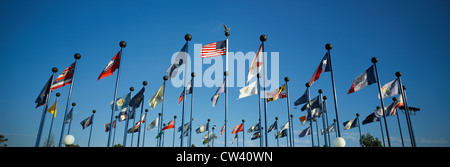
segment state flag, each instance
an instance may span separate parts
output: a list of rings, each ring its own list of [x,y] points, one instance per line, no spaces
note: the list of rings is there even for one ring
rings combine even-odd
[[[111,130],[111,123],[108,123],[104,124],[104,126],[105,132],[109,132]],[[114,119],[113,123],[113,127],[112,128],[115,128],[116,126],[116,122]]]
[[[239,99],[249,96],[253,95],[258,94],[258,92],[257,81],[254,81],[254,82],[240,89],[239,92],[240,92],[239,96],[238,100]]]
[[[202,133],[208,130],[209,128],[209,122],[203,125],[200,125],[200,127],[196,129],[196,132],[197,134]]]
[[[132,98],[131,99],[128,106],[129,106],[134,109],[139,108],[141,103],[144,98],[145,91],[145,87],[144,87]]]
[[[259,132],[260,130],[260,123],[258,123],[256,124],[247,130],[248,133],[255,132]]]
[[[157,118],[153,121],[152,121],[148,127],[146,129],[147,131],[151,130],[156,127],[158,126],[159,122],[159,117]]]
[[[167,126],[166,126],[161,130],[163,131],[167,129],[171,129],[174,128],[174,120],[173,120],[169,122]]]
[[[321,61],[319,65],[308,83],[311,85],[317,80],[318,80],[322,72],[328,72],[332,70],[331,68],[331,64],[329,62],[329,52],[327,52]]]
[[[390,97],[401,93],[399,91],[398,79],[394,79],[393,81],[387,83],[381,87],[381,97],[383,98]],[[378,98],[380,99],[380,94],[378,94]]]
[[[40,106],[45,104],[46,102],[51,89],[50,90],[52,81],[52,75],[49,80],[46,83],[40,93],[35,101],[36,104],[37,102],[37,104],[35,108],[36,108]]]
[[[255,132],[257,133],[252,134],[251,139],[252,140],[254,140],[260,138],[260,132]]]
[[[343,123],[344,127],[344,130],[350,129],[355,127],[359,127],[358,120],[358,118],[357,118],[350,120]]]
[[[215,107],[217,103],[218,99],[220,95],[220,93],[225,93],[226,89],[225,88],[225,81],[226,81],[224,78],[223,82],[218,89],[211,99],[212,103],[212,107]]]
[[[178,103],[178,104],[183,100],[184,96],[185,92],[184,94],[185,91],[186,89],[186,95],[188,95],[192,93],[193,92],[193,88],[192,83],[191,85],[192,79],[186,86],[185,90],[183,90],[183,91],[180,96],[178,100],[179,100]]]
[[[165,83],[163,83],[163,84],[153,96],[148,102],[150,107],[152,108],[150,109],[154,109],[158,104],[162,102],[164,95],[164,91]]]
[[[54,103],[47,111],[52,114],[53,114],[54,117],[56,117],[57,109],[57,100],[56,99]]]
[[[299,132],[299,137],[301,138],[311,134],[311,126],[307,127],[309,128],[303,129],[303,130]]]
[[[72,64],[63,71],[56,79],[52,85],[51,88],[52,91],[56,89],[72,83],[76,63],[75,62]]]
[[[281,138],[287,136],[287,129],[282,129],[282,130],[277,133],[279,134],[275,134],[275,138]]]
[[[373,65],[372,65],[363,73],[358,76],[353,82],[351,87],[347,94],[349,94],[360,90],[367,86],[372,84],[376,82],[377,82],[374,71]]]
[[[300,97],[294,102],[294,106],[297,108],[298,105],[303,104],[308,102],[308,93],[306,89],[304,93],[301,97]]]
[[[261,44],[258,50],[258,51],[255,56],[250,67],[249,66],[248,78],[247,76],[247,81],[246,83],[248,84],[250,80],[258,74],[261,70],[261,68],[263,64],[263,60],[264,58],[262,50],[263,45]]]
[[[283,85],[277,89],[271,92],[266,92],[266,94],[267,102],[276,101],[274,100],[282,99],[286,97],[286,88],[285,84]]]
[[[232,130],[232,134],[233,134],[243,131],[243,123],[240,124],[234,127],[233,132]]]
[[[127,94],[117,99],[116,98],[114,111],[121,110],[124,108],[127,108],[131,97],[131,93],[127,93]],[[111,109],[113,109],[114,105],[113,103],[115,102],[111,101],[110,104],[111,105]]]
[[[98,80],[108,76],[113,75],[113,72],[117,69],[119,68],[120,62],[121,51],[119,51],[110,61],[107,65],[103,70],[97,80],[98,82]]]
[[[169,80],[175,78],[177,75],[179,69],[181,65],[186,64],[187,60],[186,51],[187,51],[188,43],[186,42],[182,49],[178,53],[174,61],[169,68],[165,72],[168,77]]]
[[[275,129],[277,129],[277,119],[273,124],[269,126],[268,131],[268,133],[274,130]]]
[[[94,114],[91,115],[91,116],[85,119],[80,123],[83,129],[83,130],[88,127],[93,123],[93,118]]]

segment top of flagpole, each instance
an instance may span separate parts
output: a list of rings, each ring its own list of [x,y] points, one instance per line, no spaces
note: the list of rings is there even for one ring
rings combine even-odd
[[[264,34],[263,33],[260,37],[260,41],[263,42],[265,42],[267,40],[267,36]]]
[[[326,50],[328,50],[328,51],[332,49],[332,44],[328,43],[325,45]]]
[[[186,42],[187,41],[191,41],[192,37],[191,34],[186,34],[185,37]]]
[[[128,44],[124,41],[120,41],[119,45],[121,48],[125,48],[127,45]]]
[[[376,57],[372,57],[371,62],[375,64],[376,63],[378,62],[378,58]]]
[[[401,72],[397,71],[395,74],[396,77],[401,77],[402,73],[401,75]]]
[[[75,53],[74,56],[74,58],[78,60],[79,58],[80,60],[81,56],[79,53]]]

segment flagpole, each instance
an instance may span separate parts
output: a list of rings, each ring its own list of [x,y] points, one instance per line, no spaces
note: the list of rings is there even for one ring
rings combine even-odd
[[[73,111],[72,113],[72,119],[69,124],[67,135],[70,134],[71,125],[73,121]],[[76,104],[74,101],[72,104],[72,110],[76,105]]]
[[[267,39],[267,36],[263,34],[260,37],[260,41],[262,42],[262,46],[263,60],[263,70],[264,76],[263,81],[264,99],[264,112],[265,126],[263,127],[267,127],[267,106],[266,91],[265,78],[267,78],[266,74],[265,70],[266,72],[265,65],[266,67],[266,62],[264,61],[266,57],[264,55],[265,50],[264,43]],[[268,134],[267,129],[269,128],[266,128],[265,131],[265,137],[266,135],[265,142],[265,147],[268,147]]]
[[[142,123],[141,120],[143,112],[144,105],[145,91],[145,87],[148,83],[147,81],[143,81],[143,85],[144,93],[143,99],[141,101],[141,111],[139,119],[139,127],[137,143],[137,147],[139,147],[140,142],[141,130],[142,129],[141,126]],[[144,130],[145,132],[145,129]]]
[[[294,138],[294,133],[293,135],[294,129],[292,124],[290,128],[292,128],[292,135],[291,133],[292,138],[291,139],[292,143],[291,147],[295,147]],[[291,123],[293,123],[293,113],[292,115],[291,113],[290,118]]]
[[[383,99],[384,98],[380,98],[382,114],[384,119],[386,132],[387,142],[388,140],[388,146],[391,147],[389,134],[387,124],[384,104]],[[371,60],[374,65],[373,65],[375,70],[377,81],[379,94],[381,95],[382,94],[381,90],[381,86],[378,73],[376,63],[378,62],[378,58],[374,57]]]
[[[361,125],[359,119],[359,113],[356,113],[357,120],[359,131],[360,140],[359,138],[360,144],[361,148],[362,146],[362,138],[361,129]]]
[[[308,105],[308,114],[310,118],[309,122],[310,122],[311,135],[312,147],[314,147],[313,133],[312,124],[313,120],[312,118],[313,116],[311,112],[311,108],[309,107],[311,107],[310,92],[309,88],[310,86],[309,82],[308,81],[305,85],[307,88]],[[308,121],[308,117],[306,117],[307,122]]]
[[[159,134],[160,135],[162,127],[161,115],[163,114],[159,113],[158,114],[158,123],[159,121],[158,125],[158,129],[157,138]],[[160,147],[160,140],[159,139],[161,136],[158,138],[157,139],[157,143],[156,147]]]
[[[263,140],[261,136],[262,136],[261,131],[261,119],[262,121],[261,116],[261,98],[260,91],[261,93],[260,89],[261,85],[260,87],[260,81],[261,75],[259,72],[257,75],[257,83],[258,99],[259,115],[259,121],[260,137],[260,147],[264,146],[263,145]]]
[[[323,103],[323,97],[322,95],[323,91],[324,90],[320,89],[318,91],[320,98],[319,96],[320,102],[320,103],[322,115],[323,126],[324,138],[325,147],[328,147],[327,138],[327,127],[325,121],[325,113]]]
[[[60,138],[58,147],[61,147],[63,143],[62,140],[63,142],[63,136],[65,128],[65,124],[67,113],[67,109],[68,111],[71,95],[72,91],[72,87],[74,83],[74,77],[76,68],[77,60],[81,58],[81,55],[78,53],[77,52],[74,56],[75,60],[75,66],[74,66],[72,79],[69,91],[68,98],[66,106],[66,108],[64,116]]]
[[[127,141],[128,130],[129,120],[131,118],[130,113],[130,111],[129,113],[131,107],[128,104],[130,103],[128,102],[126,110],[126,120],[124,130],[124,136],[123,143],[123,147],[126,147]],[[130,97],[132,97],[132,92],[134,91],[134,87],[130,87]],[[115,104],[116,104],[116,99],[112,102]],[[114,106],[113,111],[115,108]],[[112,121],[111,124],[112,126]]]
[[[327,106],[326,99],[327,101],[327,96],[323,96],[322,99],[323,99],[323,103],[322,104],[325,112],[324,112],[326,115],[326,131],[328,139],[328,147],[331,147],[331,141],[329,132],[328,127],[329,127],[328,120],[328,115]],[[325,129],[324,132],[325,134]]]
[[[41,138],[43,128],[45,121],[45,117],[47,112],[48,102],[50,98],[52,90],[50,89],[48,94],[44,96],[47,96],[45,104],[43,108],[43,112],[41,117],[40,126],[39,124],[38,134],[36,140],[35,147],[39,147],[39,145]],[[53,73],[51,79],[51,83],[49,87],[51,87],[51,85],[53,85],[54,76],[55,74],[58,70],[58,68],[54,67],[53,66],[52,71]]]
[[[407,118],[406,120],[407,120],[408,129],[410,133],[411,143],[412,147],[416,147],[416,143],[414,134],[413,129],[409,112],[409,110],[407,102],[406,95],[405,90],[404,92],[405,87],[403,87],[401,80],[401,72],[396,72],[395,74],[398,79],[399,84],[400,88],[400,92],[404,103],[405,109],[405,114]]]
[[[175,137],[176,129],[175,131],[176,124],[176,120],[177,116],[175,114],[174,119],[174,126],[173,139],[173,146],[174,148],[175,141]],[[182,126],[183,126],[183,125],[182,124]],[[181,147],[181,146],[180,145],[180,147]]]
[[[243,143],[242,147],[244,147],[245,141],[245,136],[244,138],[245,134],[244,129],[245,131],[244,124],[245,120],[243,119],[242,118],[243,132],[242,130],[243,135],[241,136],[243,136],[243,140],[242,145]]]
[[[145,143],[146,129],[144,129],[148,126],[146,126],[147,121],[147,117],[148,109],[145,109],[145,122],[144,120],[145,124],[144,122],[144,128],[143,141],[142,139],[143,143],[142,141],[142,147],[145,147]]]
[[[51,135],[53,125],[54,119],[56,116],[56,112],[55,112],[57,109],[57,104],[55,104],[55,109],[53,110],[55,110],[53,114],[51,123],[49,131],[49,134],[47,140],[47,147],[49,147],[49,143]],[[57,101],[60,95],[59,91],[57,94],[56,92],[56,98],[57,96],[55,103],[57,103]]]
[[[123,60],[122,54],[123,52],[123,48],[125,48],[127,44],[125,41],[121,41],[119,44],[120,48],[121,46],[120,52],[120,56],[119,67],[117,72],[116,83],[114,94],[113,101],[113,106],[110,119],[110,123],[113,124],[114,114],[114,110],[116,106],[115,102],[117,94],[117,91],[119,82],[120,68],[121,70],[120,65]],[[112,131],[109,131],[108,139],[107,143],[107,147],[111,147],[111,141]]]
[[[192,89],[191,96],[191,111],[190,116],[189,127],[191,126],[193,118],[193,107],[194,91],[194,79],[196,75],[195,71],[194,73],[193,71],[191,74],[192,79],[191,80],[191,85]],[[191,139],[192,133],[192,128],[189,128],[189,143],[188,147],[192,147],[191,141],[192,137]],[[184,124],[181,126],[183,126],[182,128],[184,131]],[[182,132],[182,137],[184,137],[184,135]]]
[[[161,122],[163,122],[164,107],[165,99],[165,84],[169,77],[168,76],[164,76],[163,79],[164,80],[163,83],[163,92],[162,107],[161,118]],[[163,142],[162,138],[164,135],[164,133],[161,137],[160,135],[159,141],[161,142],[159,143],[160,145],[161,148],[163,146],[162,142]],[[162,127],[161,130],[162,132]]]
[[[289,95],[289,91],[288,87],[289,77],[286,77],[284,78],[285,82],[286,95],[287,101],[287,110],[288,115],[289,129],[288,137],[289,141],[289,145],[288,148],[289,146],[292,147],[293,145],[293,138],[292,140],[293,134],[292,130],[291,126],[292,128],[292,123],[290,117],[291,114],[290,113]]]
[[[118,128],[115,128],[115,124],[117,123],[117,120],[119,116],[117,115],[116,114],[114,122],[112,122],[114,123],[109,125],[111,125],[111,129],[110,129],[111,131],[114,127],[114,131],[112,143],[113,147],[114,147],[115,140],[116,130]]]
[[[377,121],[380,123],[380,128],[383,142],[383,147],[385,147],[385,140],[384,136],[383,127],[381,121]],[[378,105],[376,108],[376,111],[380,109],[380,108]]]
[[[95,108],[92,112],[93,112],[91,121],[91,125],[89,126],[91,126],[90,133],[88,141],[88,147],[90,147],[91,136],[92,134],[93,125],[94,123],[93,124],[94,120],[94,115],[96,112]],[[110,125],[112,125],[111,123]],[[111,130],[110,131],[111,133]]]
[[[400,135],[402,144],[402,147],[404,147],[404,143],[403,138],[401,127],[400,120],[398,112],[397,111],[397,115],[396,115],[398,123]],[[396,99],[398,98],[394,97],[392,99],[394,103],[398,100]]]
[[[225,80],[225,121],[224,119],[225,125],[225,130],[224,141],[225,139],[224,147],[227,147],[227,120],[228,112],[227,114],[228,100],[228,86],[227,82],[228,82],[227,78],[229,74],[228,71],[228,41],[230,34],[228,31],[225,31],[226,41],[226,71],[224,72]]]
[[[331,76],[332,84],[334,99],[335,111],[336,115],[337,127],[338,137],[342,136],[340,134],[339,122],[338,115],[338,114],[337,97],[336,92],[334,80],[334,75],[333,73],[334,69],[331,70]],[[331,54],[330,51],[332,48],[332,44],[328,43],[325,46],[326,49],[328,53],[328,61],[330,64],[331,69],[332,67],[331,58]]]
[[[277,123],[278,117],[275,117],[276,123],[276,133],[277,139],[276,137],[277,141],[277,147],[279,147],[279,139],[278,132],[279,134],[278,129],[278,121]],[[262,136],[262,135],[261,134],[261,136]]]

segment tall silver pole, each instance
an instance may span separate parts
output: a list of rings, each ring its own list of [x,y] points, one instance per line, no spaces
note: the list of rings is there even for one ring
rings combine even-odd
[[[332,67],[331,55],[330,50],[332,49],[332,45],[329,43],[328,42],[325,46],[326,49],[328,53],[328,64],[329,62],[332,69],[331,72],[332,88],[333,88],[334,102],[336,117],[337,124],[336,125],[337,130],[338,134],[338,137],[340,137],[340,129],[339,125],[340,125],[338,117],[338,108],[336,90],[334,80],[334,75],[333,73],[334,69]]]
[[[43,110],[39,127],[38,132],[37,139],[36,137],[35,147],[39,147],[40,142],[42,134],[43,127],[45,122],[45,117],[47,112],[48,102],[50,98],[51,94],[51,92],[53,91],[49,90],[48,94],[44,95],[47,96],[45,104],[43,108]],[[53,73],[50,80],[51,80],[49,88],[51,85],[53,85],[54,76],[55,74],[58,70],[58,68],[54,67],[53,66],[52,71]]]
[[[110,123],[111,125],[113,124],[114,116],[114,110],[116,106],[116,105],[115,101],[117,96],[117,92],[119,81],[120,69],[121,69],[120,65],[123,60],[122,54],[123,52],[123,48],[125,48],[127,44],[125,41],[121,41],[119,44],[120,48],[121,46],[120,52],[120,56],[119,67],[117,72],[116,83],[114,94],[113,101],[113,106],[110,119]],[[107,143],[107,147],[111,147],[111,143],[112,131],[109,131],[108,139]]]
[[[90,144],[92,132],[94,121],[94,115],[96,112],[96,110],[91,111],[93,112],[92,116],[91,125],[89,126],[91,126],[88,142],[88,147],[90,147]],[[110,125],[112,125],[111,123]]]
[[[161,119],[161,123],[163,123],[164,106],[165,100],[165,84],[169,77],[168,76],[164,76],[163,79],[164,80],[163,85],[163,93],[162,106]],[[159,141],[160,147],[163,147],[163,143],[162,145],[163,139],[162,139],[164,136],[164,134],[163,134],[159,137]],[[161,130],[162,132],[162,127]]]
[[[401,79],[401,72],[396,72],[395,76],[396,75],[397,76],[400,88],[400,92],[403,99],[405,110],[405,114],[407,118],[407,121],[408,129],[410,133],[411,143],[412,147],[416,147],[416,143],[415,138],[411,121],[410,117],[409,110],[406,97],[405,88],[402,84]]]
[[[380,98],[381,105],[381,109],[382,111],[385,124],[386,134],[387,139],[388,143],[388,146],[391,147],[389,134],[387,125],[385,110],[384,103],[382,98]],[[374,56],[371,60],[374,65],[373,65],[374,67],[377,81],[379,93],[380,95],[382,94],[381,91],[381,86],[379,78],[376,64],[378,61],[379,60],[375,57]]]
[[[324,109],[322,93],[323,93],[322,89],[319,89],[318,92],[320,96],[319,99],[320,97],[320,103],[322,115],[323,126],[324,138],[325,147],[328,147],[327,138],[327,130],[328,132],[325,119],[325,113]]]
[[[293,141],[292,137],[293,137],[292,127],[293,127],[290,117],[291,114],[290,113],[289,95],[289,91],[288,87],[289,77],[285,77],[284,79],[285,81],[285,85],[286,83],[285,87],[287,102],[288,119],[289,125],[289,130],[288,128],[289,132],[288,134],[289,142],[289,146],[292,147],[293,147]]]
[[[266,72],[265,66],[267,65],[265,59],[266,57],[264,53],[265,51],[264,47],[264,43],[267,39],[267,36],[263,34],[263,35],[260,36],[260,41],[262,42],[263,64],[263,76],[264,74],[263,80],[264,100],[264,112],[265,126],[263,127],[267,127],[267,106],[266,91],[265,78],[267,78],[266,74],[265,70]],[[268,147],[268,134],[267,129],[269,128],[265,128],[265,147]]]
[[[143,85],[144,93],[143,99],[141,99],[141,111],[139,119],[139,121],[141,121],[142,116],[143,112],[144,105],[145,93],[145,87],[148,83],[147,81],[143,81]],[[140,143],[141,130],[144,129],[140,127],[142,127],[142,122],[140,122],[139,128],[138,134],[137,147],[139,147]],[[145,133],[145,128],[144,131]]]
[[[228,104],[228,86],[227,82],[228,82],[227,78],[229,74],[228,71],[228,50],[229,52],[228,43],[228,39],[230,35],[231,34],[227,31],[225,31],[226,41],[226,71],[224,72],[225,78],[225,118],[224,122],[225,128],[224,133],[225,131],[224,140],[225,140],[224,147],[227,147],[227,121],[228,114],[227,110]]]
[[[191,139],[192,133],[192,128],[191,128],[193,117],[193,107],[194,91],[194,79],[196,75],[196,74],[197,73],[193,72],[191,74],[192,79],[191,80],[192,91],[191,94],[191,110],[189,124],[189,143],[188,147],[192,147]],[[184,125],[183,123],[183,128],[181,129],[184,129]],[[184,135],[183,133],[180,135]]]
[[[128,107],[126,109],[126,119],[127,119],[125,123],[124,132],[123,147],[126,147],[127,141],[128,129],[129,121],[131,117],[129,112],[131,107],[127,105]],[[130,87],[130,97],[132,97],[132,91],[134,91],[134,87]],[[116,104],[116,100],[114,100],[113,103]],[[112,123],[111,124],[112,126]]]
[[[55,112],[54,115],[52,117],[51,126],[50,124],[49,134],[47,140],[47,147],[49,147],[49,145],[52,129],[55,116],[56,117],[55,113],[56,114]],[[58,103],[57,102],[57,101],[60,95],[59,91],[57,94],[56,92],[56,98],[57,96],[55,103]],[[56,104],[55,104],[56,107],[57,104]]]
[[[260,147],[264,146],[263,145],[263,138],[260,136],[262,136],[261,131],[261,126],[262,128],[261,123],[262,119],[261,112],[261,97],[260,93],[261,93],[260,89],[261,85],[260,87],[260,81],[261,75],[259,72],[257,75],[257,86],[258,96],[258,100],[259,116],[259,121],[260,137]],[[278,139],[277,137],[277,141],[278,143]]]

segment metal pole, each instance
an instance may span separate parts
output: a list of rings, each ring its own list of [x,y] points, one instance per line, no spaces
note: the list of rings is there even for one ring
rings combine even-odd
[[[191,109],[189,125],[190,126],[192,125],[193,115],[193,107],[194,91],[194,79],[196,75],[195,71],[194,73],[193,71],[191,74],[192,79],[191,80],[191,85],[192,89],[191,96]],[[192,133],[192,128],[189,128],[189,143],[188,147],[192,147],[191,139]],[[181,129],[184,129],[184,125],[183,123],[183,128]],[[183,133],[182,135],[184,135]]]
[[[243,126],[243,131],[242,132],[243,136],[243,140],[242,145],[243,143],[242,147],[246,147],[244,146],[245,142],[245,136],[244,138],[245,134],[244,130],[245,132],[244,124],[245,120],[243,118],[242,122]]]
[[[127,141],[128,130],[129,120],[131,118],[130,114],[129,110],[130,112],[130,108],[127,104],[126,113],[126,119],[127,119],[125,123],[124,132],[123,147],[126,147]],[[132,91],[134,91],[134,87],[130,87],[130,97],[132,97]],[[116,99],[113,102],[115,106],[116,103]],[[114,106],[113,111],[115,108]]]
[[[264,146],[263,145],[263,141],[261,135],[262,137],[261,130],[261,119],[262,121],[261,114],[261,97],[260,93],[261,93],[260,89],[261,85],[260,87],[260,81],[261,75],[259,72],[257,75],[257,86],[258,96],[258,100],[259,116],[259,121],[260,137],[260,147]],[[278,143],[278,139],[277,137],[277,141]]]
[[[147,81],[143,81],[144,96],[143,97],[141,100],[141,111],[139,119],[140,122],[138,134],[137,147],[139,147],[140,143],[141,130],[142,124],[141,120],[143,112],[144,105],[145,91],[145,87],[148,83]],[[144,131],[145,133],[145,128]]]
[[[176,133],[175,127],[176,128],[176,124],[175,123],[177,122],[175,121],[177,117],[176,115],[174,116],[173,148],[175,143],[175,133]],[[182,125],[183,126],[183,125]],[[183,127],[182,128],[183,128]],[[180,146],[181,147],[181,146]]]
[[[326,127],[327,125],[326,131],[328,139],[328,147],[331,147],[331,143],[330,134],[328,128],[329,127],[328,120],[328,115],[327,106],[326,99],[327,101],[327,96],[323,96],[323,101],[322,105],[324,106],[323,109],[324,107],[324,112],[326,115]],[[325,129],[324,132],[325,134]]]
[[[380,123],[380,128],[383,142],[383,147],[385,147],[385,142],[383,128],[381,121],[377,121]],[[376,110],[379,110],[380,108],[380,106],[378,106],[377,105]]]
[[[263,64],[263,72],[264,76],[263,81],[264,99],[264,112],[265,126],[263,127],[267,127],[267,106],[266,91],[265,78],[267,78],[266,74],[265,70],[266,72],[265,66],[267,65],[265,59],[266,57],[264,53],[265,52],[264,43],[267,39],[267,36],[263,34],[263,35],[260,36],[260,41],[262,42]],[[265,128],[265,147],[268,147],[268,134],[267,129],[269,128]]]
[[[327,138],[327,128],[325,120],[325,113],[323,104],[323,100],[321,99],[323,99],[322,94],[323,93],[322,89],[319,89],[318,92],[320,96],[319,99],[320,99],[320,103],[322,115],[323,126],[324,138],[325,147],[328,147]]]
[[[96,110],[91,111],[93,112],[92,117],[91,123],[90,127],[91,125],[90,133],[88,141],[88,147],[90,147],[91,136],[92,134],[92,130],[94,122],[94,115],[96,112]]]
[[[78,53],[77,52],[74,56],[75,60],[72,79],[69,91],[66,107],[65,112],[63,119],[63,122],[61,132],[59,143],[58,147],[61,147],[63,143],[63,136],[65,128],[65,123],[67,115],[67,113],[69,106],[72,90],[73,85],[74,83],[77,60],[81,58],[81,55]]]
[[[123,48],[127,45],[125,41],[121,41],[119,44],[120,48],[121,47],[120,51],[120,55],[119,68],[117,70],[116,84],[114,93],[113,102],[113,106],[110,119],[110,123],[113,124],[114,114],[114,110],[116,106],[115,100],[116,100],[118,86],[119,82],[120,70],[120,65],[123,60],[122,54],[123,52]],[[109,131],[108,139],[107,143],[107,147],[111,147],[111,141],[112,131]]]
[[[72,113],[72,120],[70,121],[67,134],[70,134],[71,125],[73,121],[73,112]],[[76,105],[76,104],[74,101],[72,104],[73,107],[72,108],[72,112],[73,110],[73,109]]]
[[[39,127],[38,132],[37,139],[36,137],[35,147],[39,147],[39,145],[41,138],[43,128],[45,121],[45,117],[47,112],[48,102],[50,98],[51,94],[51,92],[53,91],[49,90],[49,93],[45,95],[47,98],[45,104],[43,108],[43,110]],[[49,86],[50,88],[52,84],[53,86],[54,75],[58,70],[58,68],[54,67],[53,66],[52,71],[53,73],[50,80],[50,86]]]
[[[314,147],[313,132],[312,121],[313,123],[313,116],[311,110],[310,106],[311,107],[310,93],[310,89],[309,91],[310,84],[308,83],[305,84],[305,85],[307,88],[308,105],[308,111],[307,111],[310,117],[310,120],[307,121],[310,121],[311,135],[312,147]],[[307,117],[306,119],[308,119]]]
[[[293,125],[289,125],[292,126],[289,128],[292,128],[291,132],[292,130],[291,135],[291,143],[292,141],[291,147],[295,147],[294,138],[294,133],[293,135],[294,130]],[[293,123],[293,113],[292,115],[291,113],[290,118],[291,123]]]
[[[47,147],[49,147],[49,143],[51,135],[53,124],[55,116],[56,118],[56,113],[52,113],[54,114],[52,117],[51,126],[50,124],[49,134],[47,140]],[[55,103],[56,103],[60,95],[59,91],[57,94],[56,92],[56,98],[57,96]],[[57,104],[56,104],[55,105],[55,111],[56,109]]]
[[[362,138],[361,129],[361,125],[359,119],[359,113],[356,113],[357,120],[359,131],[360,140],[359,138],[360,146],[362,146]]]
[[[275,117],[276,123],[276,135],[277,143],[277,147],[279,147],[279,139],[278,132],[279,134],[278,129],[278,124],[277,126],[278,122],[277,124],[278,117]],[[261,134],[261,136],[262,136],[262,135]]]
[[[116,131],[117,128],[115,128],[114,127],[115,127],[115,123],[117,123],[117,120],[119,116],[118,117],[116,114],[115,119],[112,125],[110,124],[111,125],[111,129],[110,130],[112,130],[112,128],[114,128],[114,130],[113,139],[112,144],[114,148],[115,139]]]
[[[405,114],[407,118],[407,122],[408,128],[410,132],[411,143],[412,147],[416,147],[416,143],[415,138],[411,121],[410,117],[409,110],[407,102],[406,95],[405,90],[404,92],[405,87],[403,87],[401,80],[401,72],[396,72],[395,76],[396,75],[397,76],[400,88],[400,92],[403,99],[405,110]]]
[[[331,77],[333,92],[334,97],[334,101],[336,117],[337,124],[336,125],[337,130],[338,134],[338,137],[340,137],[340,131],[338,115],[338,114],[337,97],[336,92],[334,80],[334,76],[333,71],[334,71],[332,68],[331,72]],[[326,49],[328,53],[328,63],[330,63],[331,69],[332,67],[331,55],[330,50],[332,49],[332,45],[329,43],[328,42],[325,46]]]
[[[381,109],[382,111],[385,124],[386,134],[389,148],[390,147],[391,147],[389,135],[387,124],[385,111],[384,103],[382,98],[380,98],[381,105]],[[382,94],[381,91],[381,87],[379,78],[376,64],[378,61],[379,60],[375,57],[374,56],[371,60],[374,65],[373,65],[374,67],[377,80],[379,94],[381,95]]]
[[[146,125],[147,121],[147,117],[148,109],[145,109],[145,117],[144,130],[143,128],[144,131],[143,138],[142,142],[143,140],[142,145],[142,147],[145,147],[145,141],[146,131],[145,127],[148,127]]]
[[[403,135],[402,134],[401,126],[399,118],[399,112],[397,112],[397,115],[396,115],[398,123],[400,135],[402,144],[402,147],[404,147]],[[393,97],[392,99],[394,102],[394,104],[397,100],[397,98]]]
[[[289,132],[288,134],[289,140],[289,146],[292,147],[293,147],[293,141],[292,137],[293,137],[292,127],[292,123],[290,117],[291,114],[290,113],[289,95],[289,91],[288,87],[289,77],[286,77],[284,78],[285,82],[286,95],[287,101],[287,109],[289,125],[289,130],[288,128]]]
[[[163,94],[162,105],[161,120],[161,124],[163,121],[164,108],[165,98],[165,84],[169,77],[168,76],[164,76],[163,79],[164,80],[163,83]],[[166,135],[162,134],[159,139],[160,143],[160,147],[161,147],[163,146],[162,141],[163,143],[163,139],[162,138]],[[162,127],[161,130],[162,132]],[[180,147],[182,147],[181,145]]]

